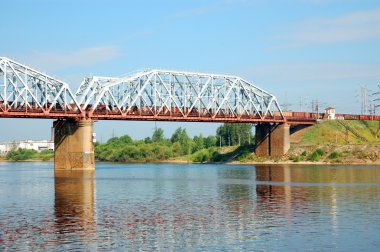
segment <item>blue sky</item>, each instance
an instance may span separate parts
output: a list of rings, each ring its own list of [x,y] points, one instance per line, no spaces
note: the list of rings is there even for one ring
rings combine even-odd
[[[169,1],[63,1],[45,0],[23,1],[15,0],[9,1],[1,0],[2,38],[0,42],[0,55],[14,59],[69,83],[74,91],[85,76],[97,75],[110,76],[119,76],[132,71],[147,68],[157,68],[238,75],[277,96],[280,103],[284,103],[286,95],[293,110],[300,110],[300,96],[309,103],[317,98],[325,106],[330,105],[336,107],[337,112],[360,113],[359,85],[367,85],[369,90],[376,91],[380,82],[380,2],[368,0],[282,0]],[[19,139],[44,139],[50,136],[52,120],[1,119],[0,129],[10,133],[0,135],[0,141]],[[153,122],[132,122],[108,121],[96,123],[95,130],[99,140],[105,140],[114,135],[128,134],[137,139],[151,135],[154,126]],[[213,134],[218,124],[177,123],[157,122],[157,126],[164,128],[167,137],[179,126],[185,127],[191,135],[202,133],[206,135]]]

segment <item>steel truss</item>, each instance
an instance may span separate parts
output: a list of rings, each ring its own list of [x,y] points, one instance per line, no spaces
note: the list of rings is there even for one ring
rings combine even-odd
[[[162,70],[147,70],[121,78],[98,77],[86,78],[82,83],[75,94],[79,103],[88,113],[88,117],[98,119],[160,120],[201,121],[246,122],[281,122],[285,121],[283,114],[275,96],[240,78],[235,76],[220,75],[200,73],[168,71]]]
[[[122,120],[153,120],[184,121],[254,122],[284,122],[285,119],[275,96],[238,77],[234,76],[159,70],[149,70],[137,72],[121,78],[103,77],[97,77],[85,78],[74,95],[66,83],[4,57],[0,57],[0,117],[72,118],[81,119],[80,118]]]
[[[81,108],[77,102],[74,95],[67,84],[45,74],[32,69],[26,66],[11,60],[4,57],[0,57],[0,117],[26,117],[57,118],[84,117],[85,113]]]

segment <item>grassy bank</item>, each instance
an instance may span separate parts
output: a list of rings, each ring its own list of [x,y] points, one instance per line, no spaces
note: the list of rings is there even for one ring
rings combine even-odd
[[[257,157],[253,152],[255,147],[250,145],[219,148],[216,151],[206,162],[226,162],[249,163],[321,163],[368,164],[380,164],[380,122],[370,121],[327,121],[310,127],[303,130],[302,134],[293,139],[290,149],[287,154],[280,158],[263,158]],[[187,158],[187,160],[195,161],[195,159]]]
[[[301,141],[302,144],[309,143],[317,144],[321,145],[334,144],[344,145],[349,144],[380,144],[380,122],[374,121],[328,121],[308,128],[302,138]]]
[[[53,160],[54,156],[54,152],[52,151],[46,150],[39,152],[38,152],[34,150],[24,149],[18,148],[20,149],[15,149],[8,152],[7,155],[1,157],[0,160],[9,161],[27,161],[25,160],[34,161],[32,160],[39,161],[48,161]]]

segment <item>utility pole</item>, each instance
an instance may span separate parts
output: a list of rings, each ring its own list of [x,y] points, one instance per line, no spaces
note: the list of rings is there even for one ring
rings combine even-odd
[[[371,101],[368,106],[368,111],[369,115],[374,116],[375,115],[375,111],[376,107],[375,109],[375,103],[374,105]]]
[[[318,97],[316,100],[316,110],[317,116],[319,119],[319,110]]]
[[[361,99],[361,114],[363,114],[363,115],[367,113],[367,86],[365,85],[361,85],[360,87],[361,91],[360,95]]]
[[[315,119],[319,119],[319,105],[318,98],[316,98],[315,102],[313,99],[312,104],[312,112],[315,113],[316,113],[316,117],[318,117]]]
[[[305,104],[304,102],[305,106],[305,112],[309,112],[308,109],[308,96],[306,96],[305,99]]]
[[[285,106],[285,111],[289,111],[288,104],[288,99],[287,92],[285,92],[285,102],[284,106],[285,104],[284,108]]]
[[[380,108],[380,85],[378,85],[379,91],[377,92],[375,92],[371,95],[375,96],[375,99],[373,99],[374,104],[373,105],[373,115],[376,115],[376,108]],[[376,104],[377,103],[379,104]]]
[[[286,91],[285,94],[284,103],[282,104],[281,105],[283,109],[283,111],[291,111],[291,107],[292,105],[293,104],[289,103],[288,99],[288,95]]]

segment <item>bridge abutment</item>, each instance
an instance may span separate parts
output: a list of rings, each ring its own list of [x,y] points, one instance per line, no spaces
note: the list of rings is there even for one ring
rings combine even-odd
[[[290,129],[289,124],[285,123],[275,124],[265,123],[261,123],[256,125],[256,145],[255,152],[257,156],[264,157],[280,157],[287,153],[290,147]]]
[[[54,167],[56,171],[60,170],[64,170],[68,171],[73,170],[95,170],[93,137],[93,120],[59,120],[53,122],[54,132]]]

